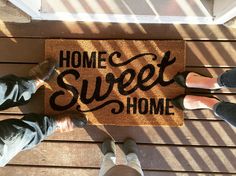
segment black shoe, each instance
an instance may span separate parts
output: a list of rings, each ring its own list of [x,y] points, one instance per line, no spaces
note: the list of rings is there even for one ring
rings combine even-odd
[[[180,95],[176,97],[171,100],[172,104],[176,107],[182,110],[185,110],[185,108],[183,104],[184,99],[186,95]]]
[[[82,128],[86,126],[88,121],[85,115],[77,113],[66,113],[64,114],[56,115],[55,118],[56,125],[58,130],[62,132],[67,132],[72,131],[75,127],[80,128]]]
[[[191,88],[200,89],[197,87],[187,87],[186,83],[186,79],[189,73],[194,73],[196,72],[189,71],[185,71],[183,72],[178,73],[174,76],[173,80],[174,79],[176,83],[185,88]],[[195,73],[201,76],[207,77],[207,76],[197,73]],[[212,89],[215,91],[220,90],[218,89]],[[206,89],[208,88],[203,88]]]
[[[172,99],[171,101],[174,106],[182,110],[188,110],[190,109],[186,109],[184,106],[184,98],[187,96],[184,94],[182,95],[180,95]],[[220,102],[221,100],[216,97],[212,96],[205,96],[204,94],[204,97],[212,98],[216,99]],[[195,110],[206,109],[204,108],[195,108],[197,109],[193,109]],[[203,97],[202,95],[201,97]],[[192,108],[191,110],[193,110]]]
[[[186,79],[187,75],[191,72],[189,71],[183,71],[185,72],[180,72],[175,75],[173,79],[174,79],[176,83],[177,83],[181,86],[187,88],[186,81]]]
[[[136,143],[133,139],[129,138],[124,141],[123,149],[125,154],[127,155],[131,153],[135,153],[136,155],[138,152],[138,148]]]
[[[115,142],[111,139],[108,139],[104,140],[104,141],[102,145],[102,152],[105,156],[107,153],[111,153],[115,154],[116,153],[116,149]]]
[[[39,79],[43,81],[47,81],[50,77],[57,66],[58,65],[56,60],[52,59],[46,59],[46,60],[40,63],[34,67],[29,71],[29,76],[35,79]]]

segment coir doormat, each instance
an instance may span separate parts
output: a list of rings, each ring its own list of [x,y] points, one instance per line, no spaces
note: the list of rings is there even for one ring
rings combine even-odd
[[[184,89],[180,87],[174,82],[173,77],[177,72],[184,70],[185,61],[184,42],[180,41],[134,40],[46,40],[45,47],[45,58],[53,58],[57,60],[59,64],[55,78],[49,82],[49,88],[45,92],[45,113],[52,114],[75,111],[85,114],[88,118],[90,124],[97,125],[101,124],[105,125],[134,126],[150,125],[155,126],[161,125],[170,126],[179,126],[183,124],[183,112],[173,107],[170,99],[180,94],[184,94]]]

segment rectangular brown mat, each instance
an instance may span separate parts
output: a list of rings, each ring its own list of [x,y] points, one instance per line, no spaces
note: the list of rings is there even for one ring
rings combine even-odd
[[[183,125],[183,112],[173,107],[170,99],[180,94],[184,94],[184,89],[173,82],[173,76],[178,72],[184,70],[185,62],[185,46],[184,41],[177,41],[137,40],[51,40],[46,40],[45,47],[45,58],[54,58],[59,62],[59,67],[45,92],[45,113],[50,114],[61,113],[67,111],[78,111],[87,115],[90,123],[94,125],[102,124],[107,125],[130,126],[152,125],[179,126]]]

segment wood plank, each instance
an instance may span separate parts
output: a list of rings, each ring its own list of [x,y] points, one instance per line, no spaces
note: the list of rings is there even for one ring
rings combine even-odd
[[[190,42],[186,42],[186,66],[206,66],[213,67],[211,66],[218,67],[235,67],[236,65],[236,61],[235,57],[236,53],[236,42],[231,42],[227,41],[223,42],[215,41],[188,41]]]
[[[0,175],[15,176],[23,176],[21,175],[28,176],[57,176],[61,175],[66,176],[98,176],[99,172],[99,169],[95,168],[94,169],[80,168],[59,168],[40,166],[41,167],[27,166],[6,166],[6,167],[0,169]],[[194,176],[202,176],[214,174],[214,176],[218,176],[227,175],[231,175],[234,173],[213,173],[209,172],[205,173],[187,172],[183,172],[161,171],[150,171],[144,170],[144,175],[147,176],[155,176],[159,175],[164,176]]]
[[[218,146],[236,146],[236,140],[234,137],[236,133],[236,129],[230,126],[224,122],[219,122],[215,121],[211,122],[203,121],[186,121],[184,126],[180,128],[164,127],[128,127],[106,126],[89,126],[84,129],[80,129],[75,131],[70,134],[61,134],[57,133],[47,140],[64,140],[75,141],[79,140],[84,141],[95,141],[102,142],[106,138],[110,136],[115,140],[119,142],[123,141],[128,137],[135,139],[139,143],[163,144],[178,145],[195,145]]]
[[[236,38],[236,31],[233,29],[227,28],[222,25],[197,25],[175,24],[124,24],[114,23],[112,24],[108,23],[74,22],[47,21],[33,21],[28,24],[6,23],[0,23],[0,37],[30,37],[39,38],[37,37],[46,38],[58,38],[91,39],[165,39],[204,40],[226,40],[224,39],[235,40]]]
[[[59,168],[41,167],[23,166],[17,167],[11,166],[7,166],[3,168],[1,168],[0,173],[0,175],[5,176],[63,176],[61,175],[66,176],[97,176],[99,172],[99,169],[73,168]]]
[[[88,126],[83,129],[76,129],[72,132],[68,133],[56,133],[45,140],[61,141],[88,142],[102,142],[106,138],[111,137],[118,142],[122,142],[128,137],[134,138],[137,143],[154,144],[182,145],[190,145],[213,146],[236,146],[236,140],[234,136],[236,135],[236,129],[232,127],[226,123],[222,121],[194,121],[187,120],[184,126],[180,128],[164,127],[151,127],[147,126],[143,127],[132,126],[128,127],[110,126]],[[8,119],[13,118],[22,118],[22,115],[0,115],[0,120]]]
[[[139,149],[139,158],[143,169],[154,170],[188,171],[207,172],[235,172],[236,166],[234,163],[236,154],[236,148],[204,147],[188,147],[164,146],[142,145],[138,145]],[[46,143],[44,142],[39,146],[29,151],[22,152],[13,159],[9,164],[35,165],[34,166],[40,165],[47,166],[56,166],[61,167],[65,166],[70,167],[82,167],[99,168],[103,155],[100,149],[101,144],[81,143],[61,143],[55,142]],[[117,149],[117,164],[121,164],[125,162],[124,155],[119,146]]]
[[[14,64],[0,64],[0,75],[1,77],[9,74],[13,74],[21,77],[27,77],[28,75],[29,70],[37,64],[22,64],[16,63]]]
[[[15,62],[20,63],[18,62],[29,63],[37,63],[43,60],[44,58],[44,40],[42,39],[33,39],[15,38],[0,38],[0,62]]]
[[[214,41],[206,41],[202,42],[198,41],[187,41],[186,44],[186,62],[187,66],[218,66],[223,67],[221,66],[229,67],[236,66],[236,63],[234,58],[236,51],[236,42],[230,42],[226,41],[222,42]],[[44,39],[38,39],[16,38],[0,38],[0,58],[1,62],[27,62],[31,63],[40,62],[44,57]]]

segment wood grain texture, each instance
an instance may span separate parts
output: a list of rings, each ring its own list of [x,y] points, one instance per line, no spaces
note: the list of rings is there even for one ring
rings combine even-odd
[[[204,147],[188,147],[164,146],[142,145],[138,145],[139,149],[138,155],[143,169],[154,170],[189,171],[218,172],[235,172],[236,167],[234,163],[235,160],[236,150],[235,148]],[[44,142],[36,148],[29,151],[22,152],[13,159],[9,164],[35,165],[54,166],[64,167],[62,166],[71,167],[85,167],[89,166],[92,168],[100,168],[101,161],[103,157],[100,147],[101,144],[89,143],[67,143],[49,142],[51,143]],[[125,159],[124,154],[121,150],[120,144],[117,148],[117,164],[125,164]]]
[[[88,126],[83,129],[76,129],[72,132],[68,133],[56,133],[45,140],[59,141],[90,142],[101,142],[108,137],[112,137],[115,141],[119,142],[123,142],[127,137],[133,138],[137,143],[148,144],[159,144],[178,145],[213,146],[225,146],[232,147],[236,145],[236,140],[234,137],[236,134],[236,129],[235,129],[223,121],[199,121],[187,120],[184,126],[180,128],[174,127],[153,127],[147,126],[143,127],[133,126],[126,127],[110,126]],[[3,120],[13,118],[22,118],[22,115],[0,115],[0,120]]]
[[[204,66],[232,67],[236,67],[235,62],[236,42],[232,42],[226,41],[222,42],[212,41],[186,41],[186,66]],[[1,53],[0,58],[1,62],[24,62],[33,63],[41,61],[44,59],[44,43],[45,39],[38,39],[16,38],[0,38],[0,49]]]
[[[44,40],[42,39],[32,39],[18,38],[20,39],[14,38],[0,38],[0,62],[15,62],[20,63],[18,62],[27,63],[37,63],[43,60],[44,58]]]
[[[127,24],[111,23],[71,22],[49,21],[33,21],[28,24],[6,23],[0,23],[0,37],[22,37],[45,38],[61,38],[84,39],[143,39],[148,40],[161,39],[168,40],[166,39],[193,40],[236,40],[236,30],[228,28],[222,25],[203,25],[169,24]]]
[[[95,169],[77,168],[60,168],[42,167],[34,167],[30,166],[26,167],[22,166],[18,167],[11,166],[7,166],[3,168],[1,168],[0,173],[0,175],[5,176],[5,175],[10,176],[23,176],[21,175],[28,176],[57,176],[61,175],[66,176],[98,176],[99,172],[99,169]]]
[[[37,65],[35,64],[27,64],[21,63],[23,64],[17,63],[12,63],[4,64],[6,63],[1,63],[0,66],[1,72],[0,70],[0,75],[1,77],[9,74],[13,74],[18,76],[21,77],[28,77],[29,73],[28,75],[30,69],[35,66]]]
[[[43,167],[25,166],[6,166],[6,167],[0,169],[0,174],[4,176],[6,175],[9,176],[23,176],[21,175],[28,176],[56,176],[60,175],[69,176],[98,176],[99,172],[99,168],[91,168],[93,169],[85,168],[59,168],[49,167],[41,166]],[[144,175],[147,176],[155,176],[159,175],[164,176],[203,176],[212,174],[208,172],[204,173],[196,173],[172,171],[152,171],[144,170]],[[234,174],[232,173],[214,173],[214,176],[230,175]]]
[[[232,42],[224,41],[226,42],[210,41],[190,41],[186,43],[186,66],[194,66],[215,67],[235,67],[236,65],[236,61],[235,57],[236,53],[236,42]]]

